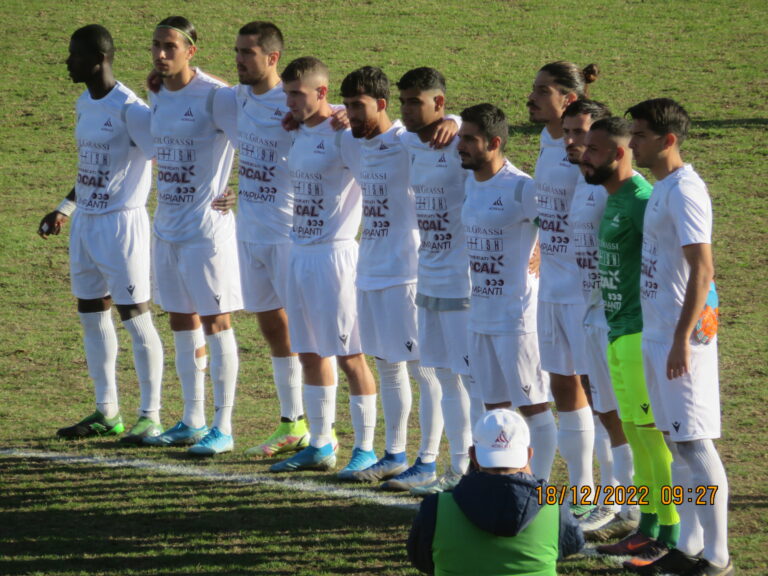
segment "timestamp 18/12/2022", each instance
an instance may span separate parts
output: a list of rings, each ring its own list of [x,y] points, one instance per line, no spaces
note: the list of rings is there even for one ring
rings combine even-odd
[[[593,505],[649,505],[653,497],[652,490],[647,486],[598,485],[592,486],[558,486],[546,484],[537,486],[537,498],[539,505],[562,505],[566,502],[570,502],[574,505],[588,506]],[[681,505],[687,502],[697,505],[713,505],[718,486],[713,485],[705,486],[701,485],[689,487],[674,485],[664,485],[659,489],[658,498],[663,505]]]

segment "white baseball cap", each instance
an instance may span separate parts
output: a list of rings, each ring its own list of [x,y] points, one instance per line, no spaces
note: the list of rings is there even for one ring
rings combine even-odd
[[[528,448],[530,444],[530,432],[524,419],[518,413],[508,409],[496,409],[488,412],[475,424],[473,432],[473,440],[477,461],[482,468],[523,468],[528,462]]]

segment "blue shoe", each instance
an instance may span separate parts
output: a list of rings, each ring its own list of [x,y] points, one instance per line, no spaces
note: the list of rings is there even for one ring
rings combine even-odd
[[[405,452],[401,452],[392,454],[385,451],[385,455],[377,462],[365,469],[354,472],[353,476],[356,481],[378,482],[395,476],[407,470],[408,466]]]
[[[289,472],[299,470],[330,470],[336,466],[336,457],[333,444],[328,443],[319,448],[313,447],[311,445],[287,459],[272,465],[269,469],[270,472]]]
[[[355,472],[362,471],[375,464],[377,460],[374,450],[366,451],[359,448],[354,448],[352,454],[351,460],[349,462],[342,470],[338,472],[337,477],[342,480],[356,480],[355,476]]]
[[[232,451],[234,445],[233,436],[221,432],[218,427],[213,427],[201,440],[188,449],[188,453],[201,456],[211,456]]]
[[[409,491],[413,488],[430,484],[436,480],[436,462],[424,463],[418,457],[413,466],[396,476],[382,483],[380,487],[382,490],[395,491]]]
[[[208,427],[204,425],[198,428],[192,428],[179,421],[176,425],[157,436],[143,438],[143,443],[152,446],[170,446],[191,445],[195,444],[205,436],[208,431]]]

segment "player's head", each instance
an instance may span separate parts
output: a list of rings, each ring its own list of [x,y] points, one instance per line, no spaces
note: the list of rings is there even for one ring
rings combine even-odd
[[[436,69],[427,67],[420,67],[406,72],[400,79],[397,84],[400,94],[399,98],[401,105],[401,119],[407,130],[411,132],[418,132],[442,119],[445,113],[445,105],[446,83],[444,76]]]
[[[354,138],[371,138],[379,133],[379,123],[382,114],[386,115],[386,110],[390,94],[390,85],[387,76],[380,68],[365,66],[352,72],[343,79],[341,86],[341,93]]]
[[[284,45],[282,33],[274,24],[262,21],[254,21],[246,24],[239,29],[235,47],[237,70],[240,84],[256,85],[276,74],[276,70]]]
[[[624,115],[632,118],[632,137],[630,145],[634,153],[637,165],[643,167],[651,167],[660,156],[664,156],[670,148],[678,149],[687,136],[690,123],[690,118],[686,110],[674,100],[666,98],[658,98],[644,101],[629,108]]]
[[[462,124],[458,133],[459,139],[457,148],[463,168],[477,171],[497,158],[503,156],[508,137],[508,123],[504,112],[493,104],[483,103],[465,109],[461,112]]]
[[[588,96],[587,86],[598,78],[599,70],[595,64],[591,64],[583,69],[571,62],[563,61],[557,61],[545,65],[538,71],[528,98],[527,104],[530,120],[537,123],[549,123],[561,118],[562,114],[570,103],[579,98],[584,98]]]
[[[314,57],[302,57],[294,60],[288,64],[281,75],[284,90],[286,94],[286,103],[296,121],[304,122],[316,114],[326,100],[329,81],[329,69],[323,62]]]
[[[632,156],[629,146],[631,135],[631,124],[623,118],[617,117],[607,117],[596,121],[592,124],[585,139],[585,150],[582,156],[581,167],[586,181],[590,184],[602,185],[614,176],[622,165],[631,170]]]
[[[564,112],[562,120],[564,141],[569,162],[573,164],[578,164],[584,151],[584,141],[591,124],[595,121],[610,116],[611,112],[605,104],[585,98],[580,98],[571,103]]]
[[[190,21],[181,16],[171,16],[161,21],[156,27],[153,35],[152,46],[152,57],[156,72],[162,77],[170,77],[175,76],[187,69],[192,58],[197,50],[197,31]]]
[[[113,39],[109,31],[101,25],[91,24],[78,29],[73,33],[70,39],[69,54],[66,63],[70,76],[75,83],[87,81],[100,73],[100,68],[105,65],[110,67],[113,60],[115,51]]]

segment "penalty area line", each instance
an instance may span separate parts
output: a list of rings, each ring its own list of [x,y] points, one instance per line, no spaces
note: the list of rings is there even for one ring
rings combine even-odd
[[[129,458],[118,458],[94,456],[82,456],[64,453],[14,449],[0,449],[0,456],[5,456],[44,460],[69,464],[84,464],[95,465],[107,468],[129,468],[146,470],[162,474],[181,476],[213,482],[232,483],[248,485],[259,485],[347,499],[352,498],[367,501],[383,506],[413,510],[418,509],[418,504],[409,498],[381,494],[370,488],[348,488],[292,478],[281,480],[269,476],[245,474],[233,474],[205,470],[192,466],[159,463],[154,461]]]

